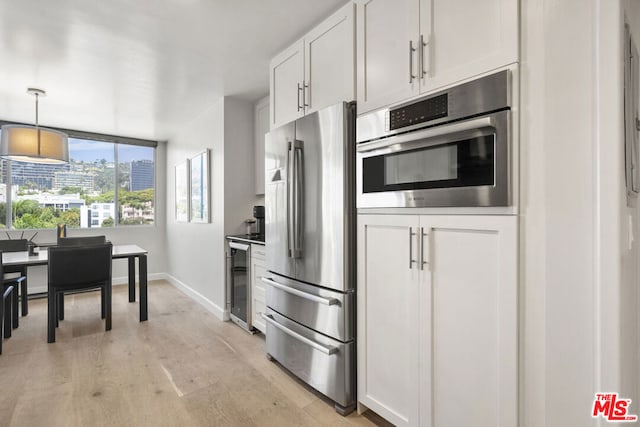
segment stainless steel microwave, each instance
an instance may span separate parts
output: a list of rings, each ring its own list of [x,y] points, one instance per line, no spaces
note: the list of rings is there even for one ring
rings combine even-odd
[[[358,117],[356,130],[357,148],[357,208],[388,207],[452,207],[511,206],[511,110],[510,106],[511,90],[509,71],[502,71],[408,103],[363,115]]]

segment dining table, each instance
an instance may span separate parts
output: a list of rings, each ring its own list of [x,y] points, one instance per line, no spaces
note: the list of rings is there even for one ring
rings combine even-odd
[[[135,302],[136,293],[135,288],[135,260],[138,259],[140,301],[139,308],[140,322],[148,320],[148,313],[147,290],[148,285],[147,268],[147,257],[148,251],[136,245],[130,244],[123,245],[113,245],[112,256],[112,260],[119,259],[128,259],[128,279],[129,303]],[[2,252],[2,261],[3,267],[12,266],[27,266],[25,267],[44,265],[48,265],[48,251],[46,246],[40,246],[38,251],[33,254],[28,251],[10,252]]]

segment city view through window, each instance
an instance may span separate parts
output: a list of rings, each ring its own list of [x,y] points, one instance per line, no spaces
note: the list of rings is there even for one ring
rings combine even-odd
[[[155,217],[154,147],[122,144],[84,139],[69,138],[69,150],[70,160],[68,164],[56,165],[1,161],[2,179],[0,186],[0,227],[6,228],[10,222],[13,229],[41,229],[54,228],[59,224],[65,224],[69,228],[90,228],[153,224]],[[6,216],[9,211],[12,217]]]

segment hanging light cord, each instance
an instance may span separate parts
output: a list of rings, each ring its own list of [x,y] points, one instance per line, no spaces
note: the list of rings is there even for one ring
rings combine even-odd
[[[37,156],[40,157],[41,155],[41,136],[39,126],[39,93],[35,91],[35,124],[37,139]]]
[[[38,128],[38,118],[39,100],[39,93],[36,92],[35,95],[35,127]]]

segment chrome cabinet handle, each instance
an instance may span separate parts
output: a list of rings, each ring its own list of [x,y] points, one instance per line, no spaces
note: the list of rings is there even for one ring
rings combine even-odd
[[[298,84],[297,82],[297,110],[298,112],[302,110],[303,107],[301,106],[300,101],[300,92],[302,89],[299,82]]]
[[[412,269],[412,265],[413,263],[417,263],[417,261],[413,259],[412,238],[417,234],[413,232],[413,231],[412,227],[409,227],[409,269]]]
[[[424,265],[430,263],[427,261],[425,261],[424,248],[424,244],[425,236],[428,240],[428,233],[425,233],[423,227],[421,227],[420,230],[420,246],[421,258],[420,269],[424,271]],[[427,239],[427,247],[429,250],[429,242]],[[427,254],[427,260],[428,258],[428,254]]]
[[[409,42],[409,83],[411,84],[413,80],[415,77],[413,73],[413,53],[416,49],[413,47],[413,43],[411,39]]]
[[[310,97],[310,87],[308,83],[303,81],[303,106],[306,110],[310,105],[309,101]]]
[[[425,70],[424,64],[425,62],[425,47],[427,47],[428,43],[424,41],[424,35],[420,35],[419,59],[420,57],[420,79],[424,79],[426,74],[427,76],[429,69]]]
[[[261,316],[264,320],[273,326],[279,329],[283,332],[295,339],[306,344],[327,355],[332,355],[338,353],[338,348],[330,346],[325,346],[305,337],[298,333],[289,329],[282,325],[277,322],[272,316],[263,314],[262,312]]]
[[[327,298],[309,294],[305,292],[299,290],[279,283],[269,278],[265,277],[261,277],[262,281],[267,284],[283,291],[300,297],[308,300],[330,306],[339,304],[339,300],[334,298]]]

